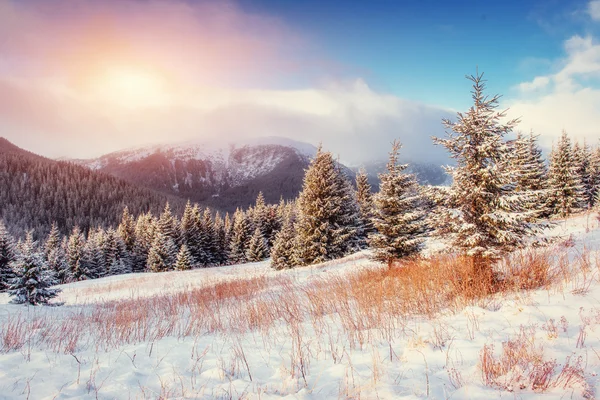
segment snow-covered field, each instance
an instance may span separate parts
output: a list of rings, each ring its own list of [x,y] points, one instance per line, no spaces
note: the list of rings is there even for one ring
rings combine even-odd
[[[594,398],[600,391],[600,302],[599,262],[595,259],[600,246],[599,222],[592,213],[557,223],[550,235],[561,237],[553,247],[555,257],[579,265],[574,276],[565,276],[546,289],[509,294],[442,311],[436,317],[388,315],[378,327],[365,323],[375,318],[345,309],[346,302],[333,312],[326,306],[328,291],[347,276],[358,271],[382,267],[370,262],[365,252],[326,264],[279,272],[271,270],[267,262],[184,272],[127,275],[62,285],[61,307],[30,307],[8,304],[8,296],[0,293],[0,398],[60,399],[71,398],[129,399],[134,398],[289,398],[312,399],[337,398],[426,398],[441,399],[526,398]],[[500,360],[503,349],[509,371],[503,371]]]

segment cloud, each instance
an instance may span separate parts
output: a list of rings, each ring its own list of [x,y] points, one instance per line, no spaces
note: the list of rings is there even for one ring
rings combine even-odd
[[[564,42],[565,58],[555,61],[558,68],[555,73],[544,76],[538,76],[532,81],[519,84],[520,95],[506,102],[512,116],[521,116],[521,129],[526,130],[532,129],[541,134],[540,139],[545,148],[550,148],[563,129],[578,141],[586,140],[590,143],[594,143],[598,140],[600,132],[600,67],[600,45],[590,36],[583,37],[576,34]]]
[[[600,21],[600,0],[592,0],[588,5],[588,12],[591,18],[596,21]]]
[[[20,146],[50,156],[90,157],[124,148],[154,143],[213,138],[224,140],[261,136],[282,136],[313,143],[321,142],[345,161],[356,163],[386,156],[392,140],[397,137],[405,143],[405,153],[413,159],[441,160],[443,151],[431,144],[430,135],[442,135],[441,118],[449,115],[447,111],[374,91],[360,78],[345,76],[322,83],[320,73],[330,76],[329,65],[339,72],[339,65],[323,56],[318,47],[274,17],[245,12],[231,2],[151,0],[111,0],[100,2],[84,0],[28,1],[0,0],[0,133]],[[303,89],[287,89],[287,81],[306,82]]]

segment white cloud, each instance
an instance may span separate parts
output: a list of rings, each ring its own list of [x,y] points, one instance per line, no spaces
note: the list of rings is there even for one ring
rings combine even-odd
[[[548,149],[564,129],[576,140],[586,140],[590,143],[596,144],[600,135],[600,89],[597,84],[600,80],[600,46],[591,36],[583,37],[576,35],[565,41],[564,46],[566,55],[564,59],[556,61],[561,67],[556,73],[545,76],[539,76],[530,82],[525,82],[518,85],[521,90],[521,96],[507,101],[512,116],[521,116],[520,129],[527,131],[531,129],[540,134],[540,141]],[[535,92],[535,89],[545,88],[542,92]]]
[[[591,0],[588,6],[588,12],[591,18],[596,21],[600,21],[600,0]]]

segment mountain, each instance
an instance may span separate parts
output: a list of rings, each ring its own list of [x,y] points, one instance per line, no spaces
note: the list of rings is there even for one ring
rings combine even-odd
[[[79,164],[153,190],[191,200],[218,209],[231,212],[238,207],[246,207],[252,204],[261,190],[267,202],[276,203],[280,198],[289,199],[295,198],[301,189],[305,170],[317,150],[315,146],[306,143],[278,137],[263,137],[236,143],[192,142],[180,144],[160,145],[120,151],[89,160],[72,160]],[[417,177],[424,183],[439,184],[446,178],[441,168],[423,164],[413,164],[413,170],[418,170]],[[377,182],[377,175],[385,166],[385,162],[369,164],[369,170],[376,188]],[[343,166],[349,176],[353,178],[355,170]]]
[[[124,207],[128,206],[133,214],[149,211],[159,212],[169,197],[133,185],[109,175],[66,162],[51,160],[19,148],[4,138],[0,138],[0,216],[13,234],[20,236],[28,230],[33,229],[38,235],[49,231],[51,225],[55,220],[63,234],[78,224],[84,231],[99,225],[116,225],[119,221]],[[180,207],[181,200],[172,198],[175,208]]]

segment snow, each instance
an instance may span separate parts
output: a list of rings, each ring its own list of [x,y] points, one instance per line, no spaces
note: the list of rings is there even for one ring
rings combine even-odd
[[[156,340],[132,341],[114,346],[101,343],[91,334],[67,352],[46,347],[35,336],[43,324],[27,335],[25,345],[16,350],[7,349],[11,341],[6,331],[26,321],[43,321],[45,317],[57,325],[93,313],[94,307],[135,299],[142,303],[160,296],[184,294],[195,288],[208,288],[220,283],[259,278],[269,279],[267,289],[254,295],[268,300],[287,293],[300,295],[315,282],[327,283],[360,269],[377,267],[368,259],[369,252],[362,252],[337,261],[285,271],[275,271],[265,262],[179,272],[129,274],[63,285],[59,300],[65,303],[62,307],[27,307],[9,304],[7,294],[0,294],[0,398],[64,399],[69,398],[181,398],[320,399],[331,398],[432,399],[459,398],[481,399],[496,398],[548,399],[583,398],[583,387],[578,383],[552,388],[543,394],[527,389],[514,388],[514,393],[483,385],[480,354],[485,345],[494,344],[496,355],[506,340],[516,337],[524,329],[543,349],[543,359],[556,360],[560,369],[570,355],[572,365],[581,356],[585,380],[595,395],[600,392],[600,381],[596,373],[600,368],[600,286],[597,269],[578,277],[564,287],[518,293],[513,296],[491,299],[485,304],[467,307],[456,313],[447,312],[434,319],[415,317],[394,321],[391,341],[380,335],[385,329],[363,332],[363,343],[350,339],[335,315],[326,316],[321,326],[312,324],[310,318],[299,322],[279,320],[270,329],[245,332],[206,332],[196,335],[167,335]],[[593,213],[557,221],[550,235],[557,238],[556,248],[574,261],[586,249],[592,251],[592,264],[600,247],[600,227]],[[233,327],[236,323],[233,304],[225,301],[213,313],[228,316]],[[430,243],[430,248],[441,248],[438,241]],[[564,245],[567,238],[572,238],[573,245]],[[175,317],[180,320],[187,318],[184,314]],[[304,366],[293,361],[303,359]]]

